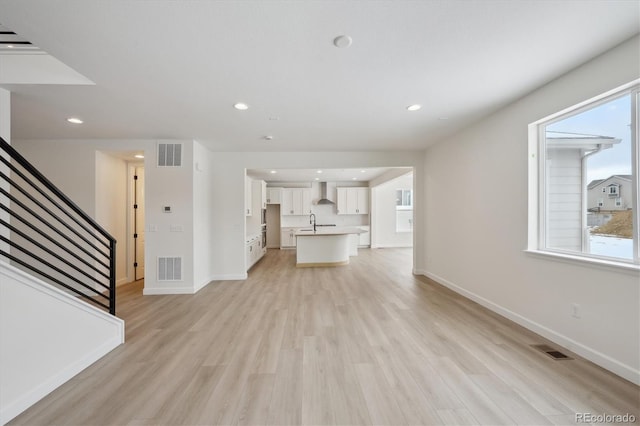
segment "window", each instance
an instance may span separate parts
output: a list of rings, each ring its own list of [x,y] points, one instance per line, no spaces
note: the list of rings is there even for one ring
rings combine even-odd
[[[631,264],[634,269],[640,266],[639,252],[640,240],[638,221],[638,171],[640,160],[638,137],[640,101],[638,80],[624,87],[551,116],[530,125],[530,146],[529,251],[618,265]],[[606,194],[605,200],[600,194]]]
[[[397,189],[396,192],[396,206],[409,208],[410,210],[412,207],[412,189]]]
[[[411,189],[396,189],[396,232],[412,232],[413,228],[413,207],[412,202],[413,198]]]

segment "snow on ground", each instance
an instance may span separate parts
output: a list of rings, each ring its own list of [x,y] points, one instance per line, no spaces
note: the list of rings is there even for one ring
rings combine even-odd
[[[633,259],[633,239],[629,238],[622,238],[614,236],[590,235],[590,253],[592,254],[613,257],[628,259]]]

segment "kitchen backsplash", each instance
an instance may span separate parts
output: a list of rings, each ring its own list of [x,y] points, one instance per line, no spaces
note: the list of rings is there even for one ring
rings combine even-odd
[[[312,207],[315,215],[316,215],[316,224],[334,224],[338,226],[362,226],[369,225],[369,215],[340,215],[336,214],[336,205],[313,205]],[[304,227],[309,225],[309,215],[304,216],[281,216],[281,227]]]

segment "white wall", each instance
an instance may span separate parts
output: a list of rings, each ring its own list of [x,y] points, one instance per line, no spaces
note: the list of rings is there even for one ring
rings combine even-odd
[[[194,142],[193,147],[194,151],[193,198],[193,233],[194,239],[193,243],[194,263],[194,291],[199,290],[212,280],[215,274],[212,259],[212,247],[215,236],[211,212],[222,207],[214,198],[212,188],[212,172],[211,159],[216,154],[203,147],[199,142]]]
[[[153,140],[14,140],[13,145],[90,216],[96,218],[96,151],[106,152],[143,151],[145,155],[145,223],[147,227],[145,237],[145,294],[182,293],[193,293],[195,289],[194,279],[193,198],[193,179],[193,141],[168,141],[172,143],[183,143],[183,166],[174,168],[170,167],[157,167],[155,162],[157,141]],[[156,268],[158,256],[183,256],[183,281],[158,282]],[[171,214],[163,213],[161,208],[167,204],[175,208]],[[182,226],[182,232],[171,231],[171,225]],[[157,230],[149,233],[150,226],[155,226]]]
[[[127,282],[127,179],[127,165],[125,161],[99,151],[95,153],[95,220],[116,239],[116,280],[118,284]]]
[[[0,135],[3,139],[9,143],[11,143],[11,114],[10,101],[11,95],[9,91],[5,89],[0,88]]]
[[[527,254],[527,204],[528,124],[539,119],[633,80],[640,75],[640,39],[636,37],[534,92],[476,124],[428,149],[425,154],[424,201],[427,205],[452,205],[461,208],[424,210],[427,226],[422,235],[427,250],[419,252],[425,266],[422,272],[440,282],[636,383],[640,383],[640,278],[638,273],[601,268],[584,264],[562,262]],[[571,303],[578,303],[581,308],[581,319],[571,317]]]
[[[0,349],[0,424],[4,424],[120,344],[124,342],[124,322],[36,279],[0,261]]]
[[[391,180],[372,188],[372,198],[376,200],[373,204],[374,211],[372,215],[374,219],[372,225],[372,235],[375,239],[372,243],[372,247],[411,247],[413,243],[413,232],[397,232],[397,226],[396,191],[399,189],[413,190],[413,174],[409,174]]]
[[[10,110],[11,102],[11,93],[7,90],[0,88],[0,137],[1,137],[10,144],[11,142],[11,108]],[[7,253],[10,249],[8,244],[0,241],[0,248]],[[8,222],[10,218],[8,213],[2,211],[0,214],[0,218]],[[0,234],[8,238],[10,233],[8,229],[3,227]],[[9,184],[3,180],[0,184],[2,188],[8,191],[9,189]],[[6,165],[1,165],[0,168],[5,174],[9,174],[9,169]]]

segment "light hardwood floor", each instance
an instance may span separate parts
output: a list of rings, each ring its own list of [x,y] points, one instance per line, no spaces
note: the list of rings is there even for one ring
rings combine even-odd
[[[572,424],[576,413],[609,414],[632,414],[639,422],[640,388],[582,359],[555,361],[529,346],[549,342],[429,280],[411,275],[411,251],[407,249],[362,250],[346,267],[295,269],[295,251],[272,250],[251,270],[247,281],[213,282],[195,295],[142,296],[140,282],[119,288],[118,314],[126,321],[126,342],[11,422],[28,425],[159,425],[268,424],[272,425],[443,424]]]

